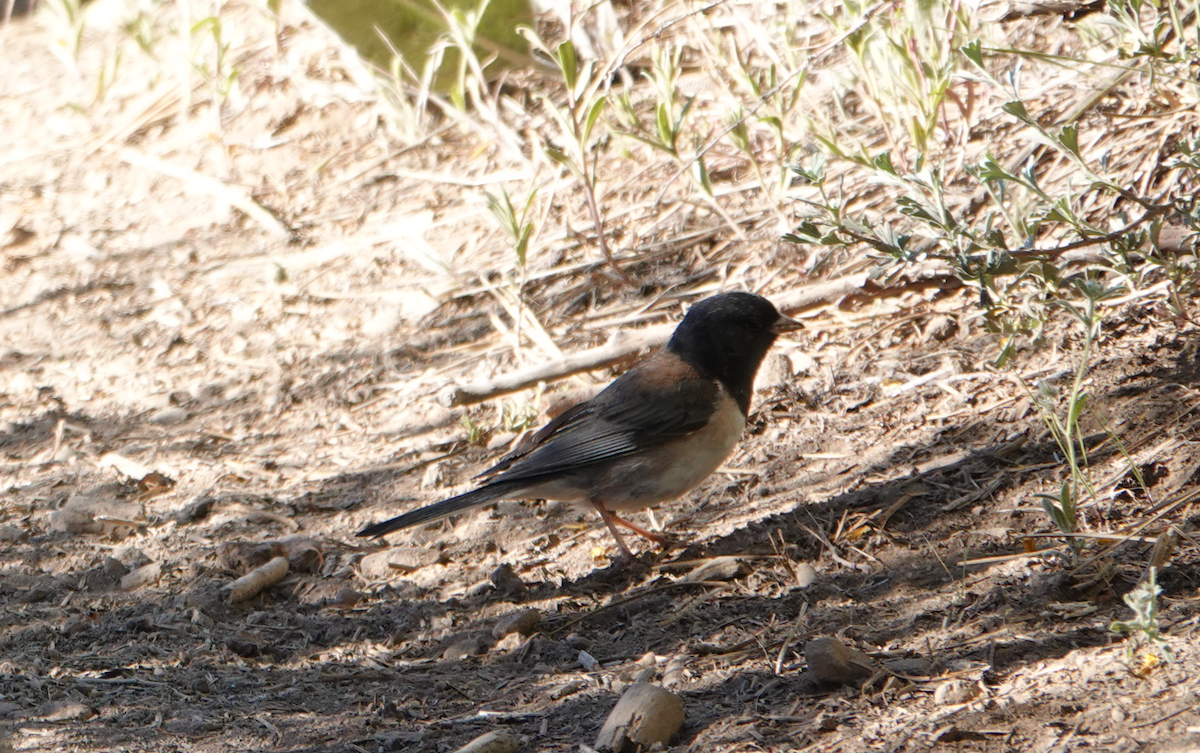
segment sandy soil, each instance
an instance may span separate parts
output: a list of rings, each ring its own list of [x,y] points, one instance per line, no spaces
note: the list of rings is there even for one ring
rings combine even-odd
[[[1052,326],[1044,347],[1019,351],[1013,371],[994,370],[995,340],[977,327],[966,292],[914,291],[882,314],[865,304],[817,311],[765,370],[745,440],[728,465],[695,493],[658,511],[658,521],[688,543],[617,567],[608,535],[594,516],[552,505],[507,503],[373,544],[353,537],[362,525],[458,490],[512,439],[504,409],[539,421],[552,396],[601,386],[614,372],[601,370],[485,406],[448,409],[439,398],[449,385],[500,374],[546,353],[511,354],[512,313],[475,261],[501,241],[477,191],[456,179],[486,174],[499,157],[450,132],[406,150],[330,40],[293,8],[280,27],[253,10],[229,6],[246,38],[237,41],[240,95],[221,101],[210,87],[147,89],[154,65],[130,59],[102,98],[93,97],[93,78],[62,63],[54,26],[23,18],[0,30],[0,125],[0,549],[0,728],[15,751],[450,751],[490,729],[508,729],[531,751],[575,751],[591,743],[622,689],[647,668],[683,699],[687,721],[672,751],[1178,751],[1200,749],[1200,602],[1194,500],[1200,487],[1200,343],[1195,325],[1131,304],[1113,308],[1089,369],[1089,460],[1100,500],[1082,511],[1087,546],[1077,555],[1064,545],[1036,495],[1058,489],[1065,467],[1021,379],[1067,385],[1080,353],[1077,331]],[[684,289],[687,301],[719,287],[721,264],[751,253],[774,294],[808,282],[769,233],[736,251],[704,241],[705,255],[677,246],[629,265],[643,287],[623,289],[591,253],[545,261],[527,299],[551,340],[568,353],[597,344],[618,327],[676,321],[682,308],[662,291]],[[1133,616],[1121,599],[1143,578],[1154,544],[1179,530],[1161,568],[1160,623],[1174,663],[1132,654],[1110,623]],[[888,668],[861,688],[823,685],[812,674],[803,648],[818,636],[835,636]],[[227,586],[249,568],[281,553],[294,553],[287,578],[244,603],[229,604]],[[83,40],[77,70],[96,71],[116,26],[96,18]],[[541,619],[531,636],[492,634],[504,616],[531,607]],[[719,556],[741,563],[714,576],[684,577]],[[628,316],[592,315],[595,300]],[[585,280],[584,299],[564,294]]]

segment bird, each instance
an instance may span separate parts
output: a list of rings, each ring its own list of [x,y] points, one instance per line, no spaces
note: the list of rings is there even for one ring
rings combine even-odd
[[[588,400],[572,406],[534,433],[477,479],[485,479],[473,490],[363,528],[357,536],[377,538],[393,532],[434,521],[503,499],[552,500],[588,505],[598,511],[626,561],[634,556],[616,527],[621,526],[662,545],[667,539],[616,515],[641,510],[678,498],[707,478],[729,457],[745,429],[757,370],[779,335],[801,328],[801,323],[780,313],[767,298],[744,292],[728,292],[706,298],[692,305],[663,348],[649,355]]]

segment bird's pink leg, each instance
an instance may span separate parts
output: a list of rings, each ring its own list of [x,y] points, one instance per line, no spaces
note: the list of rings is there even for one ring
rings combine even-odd
[[[643,528],[612,513],[613,522],[622,525],[643,537],[662,546],[666,546],[668,542],[667,537]]]
[[[616,526],[617,522],[629,526],[627,522],[618,517],[610,511],[600,502],[595,500],[591,500],[591,504],[596,508],[608,528],[612,534],[625,560],[633,560],[633,554],[624,541]]]

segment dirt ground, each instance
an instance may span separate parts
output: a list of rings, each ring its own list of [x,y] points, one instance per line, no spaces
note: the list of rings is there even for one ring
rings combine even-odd
[[[913,291],[883,310],[850,302],[804,312],[807,330],[781,343],[762,377],[744,442],[724,468],[694,493],[657,511],[658,521],[686,544],[618,567],[610,538],[595,516],[556,505],[507,503],[374,543],[353,536],[362,526],[458,490],[511,440],[502,412],[542,411],[554,396],[599,387],[615,373],[605,368],[481,407],[446,408],[446,388],[535,363],[545,354],[512,348],[513,322],[485,249],[502,245],[473,181],[495,169],[495,152],[463,156],[451,132],[413,149],[399,148],[328,36],[294,9],[282,27],[232,3],[247,30],[239,48],[240,95],[212,108],[210,90],[147,89],[153,66],[130,59],[102,99],[89,90],[115,24],[92,19],[74,69],[56,53],[58,27],[23,18],[0,30],[0,388],[0,724],[13,751],[451,751],[491,729],[511,731],[529,751],[576,751],[590,744],[623,689],[646,670],[683,699],[687,720],[671,751],[1200,751],[1200,552],[1193,537],[1200,477],[1200,340],[1196,326],[1131,300],[1111,306],[1089,369],[1089,460],[1099,499],[1081,512],[1086,546],[1076,555],[1064,543],[1036,495],[1057,490],[1065,468],[1024,383],[1068,384],[1080,354],[1079,332],[1058,324],[1003,372],[993,368],[997,342],[978,326],[967,291]],[[764,232],[740,247],[676,244],[628,264],[642,286],[623,289],[591,251],[543,261],[526,297],[552,341],[568,353],[602,343],[617,328],[678,321],[682,303],[719,289],[729,266],[749,256],[768,296],[808,283],[793,247]],[[1133,616],[1121,599],[1143,578],[1157,539],[1178,531],[1160,572],[1159,621],[1175,662],[1132,654],[1110,624]],[[859,688],[818,683],[803,648],[820,636],[835,636],[890,669]],[[227,586],[248,568],[282,552],[297,552],[286,579],[244,603],[230,604]],[[495,638],[503,617],[531,607],[541,616],[536,631]],[[716,557],[735,558],[737,567],[686,577]]]

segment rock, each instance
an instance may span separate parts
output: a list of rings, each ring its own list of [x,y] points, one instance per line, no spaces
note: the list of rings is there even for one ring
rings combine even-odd
[[[681,581],[686,582],[719,581],[733,580],[749,573],[751,569],[735,556],[719,556],[706,562],[684,575]]]
[[[833,637],[821,637],[809,641],[805,647],[805,657],[810,669],[820,682],[850,685],[859,684],[875,674],[875,663],[863,652],[852,648]]]
[[[41,721],[51,722],[84,721],[92,718],[97,714],[94,710],[85,704],[74,701],[61,701],[48,706],[39,717]]]
[[[955,705],[967,702],[974,695],[972,686],[961,680],[953,679],[940,683],[934,690],[934,702],[938,705]]]
[[[128,521],[133,521],[136,526],[136,520],[141,517],[143,510],[140,503],[120,498],[120,486],[116,484],[103,484],[85,491],[72,493],[62,507],[48,516],[51,529],[73,533],[102,533],[113,530],[127,531]],[[102,520],[97,520],[101,516],[113,519],[106,523]]]
[[[515,633],[525,636],[532,634],[537,628],[541,619],[541,612],[533,607],[503,616],[491,631],[494,638],[501,639],[508,635]]]
[[[498,651],[510,651],[518,649],[525,643],[525,637],[518,632],[514,632],[504,636],[499,639],[493,648]]]
[[[64,508],[51,513],[49,517],[49,526],[53,530],[76,534],[86,533],[91,534],[102,533],[104,529],[103,524],[95,520],[91,513],[84,510],[72,508]]]
[[[816,581],[818,574],[814,567],[810,564],[806,562],[798,563],[794,569],[797,583],[800,588],[806,588]]]
[[[520,744],[517,738],[507,732],[500,731],[486,733],[474,739],[464,746],[456,750],[455,753],[517,753]]]
[[[161,563],[154,562],[139,567],[121,578],[120,583],[120,589],[127,591],[134,590],[143,586],[157,582],[161,576],[162,570]]]
[[[592,641],[589,639],[576,633],[572,633],[565,637],[564,641],[570,648],[578,650],[586,650],[592,646]]]
[[[19,541],[25,537],[25,531],[15,526],[9,525],[4,525],[0,527],[0,541],[5,542],[15,542]]]
[[[681,699],[671,692],[651,683],[636,683],[629,686],[608,716],[597,737],[594,746],[597,750],[623,753],[628,749],[645,750],[657,745],[665,747],[682,726],[684,719],[684,707]]]
[[[129,570],[122,562],[110,556],[104,559],[99,565],[88,570],[82,577],[82,585],[84,589],[94,592],[110,590],[118,585],[122,578],[128,574]]]
[[[443,651],[442,658],[448,660],[457,660],[486,653],[491,643],[485,636],[476,634],[459,640],[453,643]]]
[[[334,608],[345,609],[354,607],[364,598],[362,593],[349,586],[341,586],[336,592],[326,603],[327,606]]]
[[[150,423],[163,426],[174,425],[182,422],[188,418],[188,414],[186,410],[173,406],[168,406],[155,411],[146,419]]]
[[[428,549],[416,549],[408,547],[393,547],[370,554],[362,558],[359,563],[359,569],[363,578],[369,581],[389,580],[393,578],[411,573],[419,569],[436,564],[440,557],[438,552]]]
[[[490,580],[501,595],[507,596],[511,596],[523,593],[526,589],[526,585],[512,569],[511,566],[506,563],[495,569],[489,576]]]

